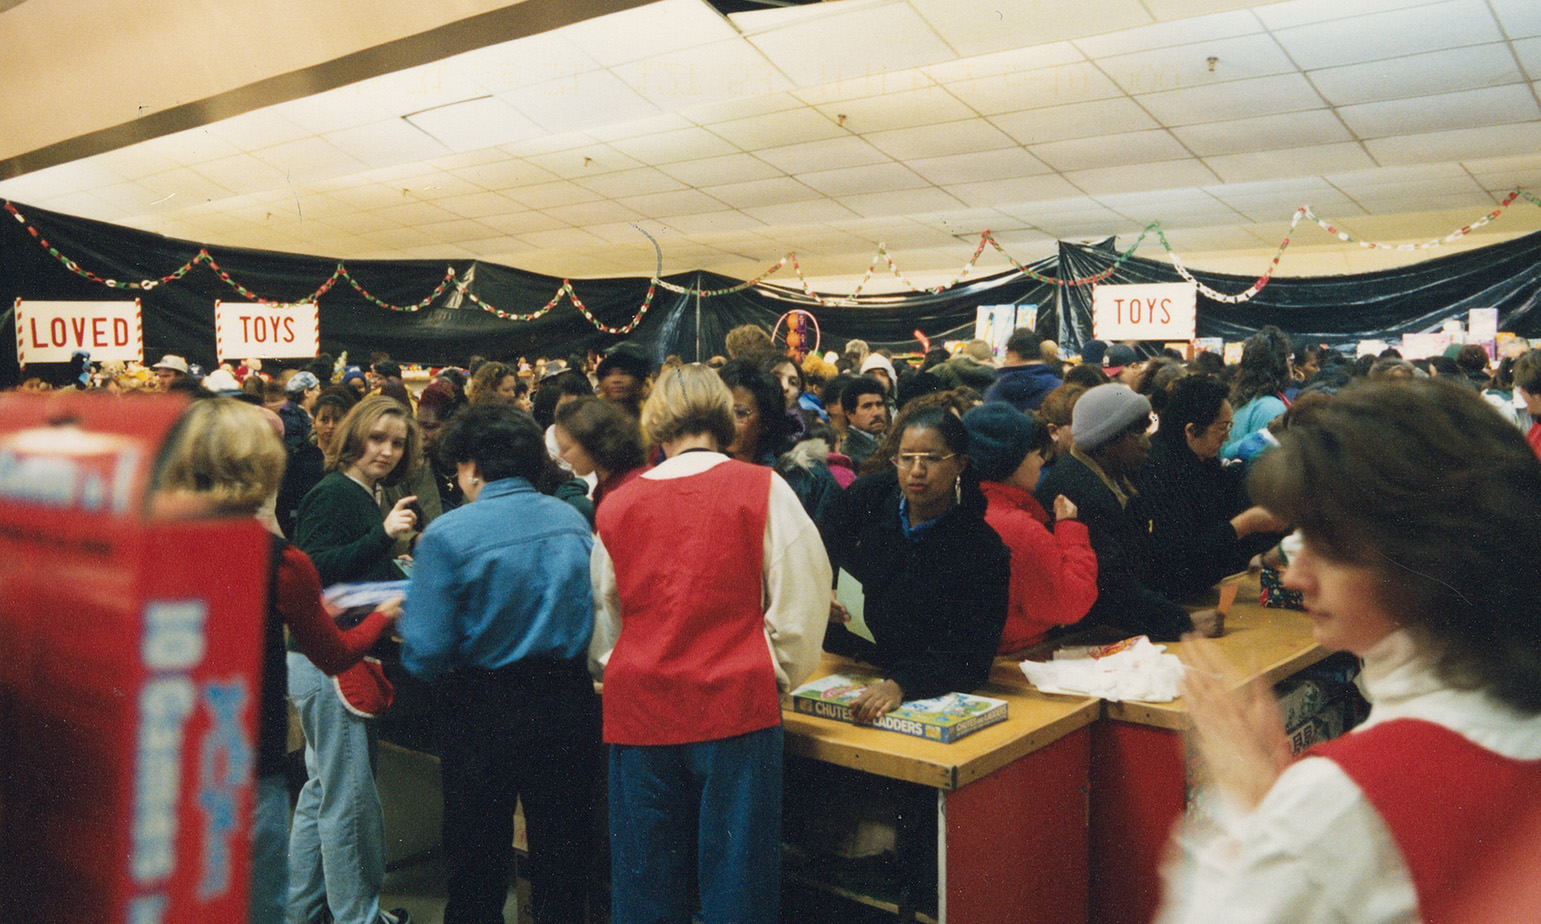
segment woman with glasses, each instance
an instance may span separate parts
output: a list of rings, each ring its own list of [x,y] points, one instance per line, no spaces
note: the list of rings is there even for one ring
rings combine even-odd
[[[865,621],[875,640],[870,642],[845,629],[838,605],[825,641],[826,649],[876,666],[884,679],[863,692],[852,705],[859,721],[872,722],[905,701],[974,690],[986,681],[1006,621],[1010,562],[1007,548],[983,519],[987,504],[969,463],[969,436],[961,420],[948,409],[926,407],[901,421],[897,449],[890,468],[857,480],[835,503],[823,530],[832,565],[862,583]]]
[[[1162,567],[1150,569],[1150,586],[1170,599],[1183,599],[1205,590],[1226,575],[1246,569],[1250,559],[1279,541],[1284,525],[1261,507],[1250,505],[1243,482],[1244,470],[1241,465],[1221,466],[1218,455],[1232,428],[1233,412],[1227,397],[1228,387],[1213,377],[1194,375],[1178,380],[1167,396],[1146,462],[1131,477],[1138,492],[1132,503],[1140,518],[1148,522],[1152,548],[1161,549]]]

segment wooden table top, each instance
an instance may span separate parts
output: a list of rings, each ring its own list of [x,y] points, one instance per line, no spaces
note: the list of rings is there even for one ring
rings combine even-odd
[[[1008,718],[947,745],[887,730],[865,727],[794,712],[784,700],[783,717],[787,753],[944,790],[958,789],[1095,721],[1101,714],[1100,702],[1092,698],[1042,694],[1023,683],[1012,683],[1009,674],[1016,667],[997,664],[987,685],[973,692],[1009,702]],[[871,667],[827,652],[814,678],[833,673],[871,673]]]
[[[1242,684],[1261,678],[1274,684],[1325,658],[1330,652],[1316,643],[1311,633],[1311,620],[1304,612],[1260,606],[1258,577],[1243,573],[1223,580],[1219,586],[1238,584],[1237,598],[1226,615],[1224,635],[1211,641],[1238,667]],[[1108,718],[1144,725],[1175,729],[1184,728],[1185,710],[1181,697],[1169,703],[1105,702],[1104,715]],[[1047,659],[1055,646],[1041,646],[998,660],[995,676],[1032,690],[1016,663],[1028,659]],[[1218,586],[1206,600],[1189,608],[1194,609],[1215,605]],[[1166,643],[1168,651],[1181,657],[1184,643]]]

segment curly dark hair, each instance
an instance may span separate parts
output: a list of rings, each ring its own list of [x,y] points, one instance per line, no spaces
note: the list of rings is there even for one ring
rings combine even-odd
[[[450,464],[474,462],[484,481],[491,482],[510,477],[522,477],[533,484],[537,482],[550,461],[541,429],[529,414],[510,405],[500,404],[472,404],[451,419],[441,440],[440,456]]]
[[[787,414],[783,392],[778,381],[755,360],[742,358],[731,360],[718,371],[719,376],[729,389],[742,388],[750,393],[759,412],[761,429],[759,445],[755,447],[752,455],[755,459],[767,452],[778,456],[788,448],[787,444],[792,432],[792,423]]]

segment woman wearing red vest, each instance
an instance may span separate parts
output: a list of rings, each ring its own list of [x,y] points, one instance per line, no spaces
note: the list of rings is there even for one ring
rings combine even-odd
[[[598,511],[592,565],[596,626],[590,653],[592,671],[603,683],[603,735],[610,748],[609,771],[613,924],[689,924],[694,915],[707,924],[779,923],[782,736],[779,695],[805,679],[817,665],[829,612],[830,568],[818,532],[789,487],[770,469],[733,460],[720,452],[735,436],[731,394],[712,368],[696,364],[664,368],[643,408],[642,426],[664,451],[665,461],[614,491]],[[699,880],[700,912],[690,904],[691,858]]]
[[[1488,891],[1506,876],[1517,886],[1521,871],[1496,869],[1503,846],[1525,832],[1518,807],[1533,803],[1541,785],[1541,468],[1522,435],[1471,391],[1432,380],[1362,385],[1342,392],[1320,414],[1285,431],[1279,448],[1257,460],[1249,481],[1254,500],[1298,528],[1305,544],[1286,572],[1284,586],[1301,592],[1319,644],[1359,655],[1372,712],[1363,726],[1292,761],[1275,702],[1266,687],[1231,694],[1215,650],[1199,641],[1185,693],[1209,784],[1219,796],[1208,825],[1189,824],[1171,868],[1161,922],[1400,922],[1453,920],[1473,899],[1477,874]]]

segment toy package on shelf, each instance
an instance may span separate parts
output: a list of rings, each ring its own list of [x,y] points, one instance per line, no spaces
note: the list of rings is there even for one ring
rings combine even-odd
[[[944,743],[950,743],[978,730],[1005,720],[1008,715],[1009,704],[1003,700],[961,693],[951,693],[935,698],[907,701],[875,722],[872,727]],[[882,678],[843,674],[833,674],[805,684],[791,692],[795,712],[856,724],[850,704],[866,688],[880,682]]]

